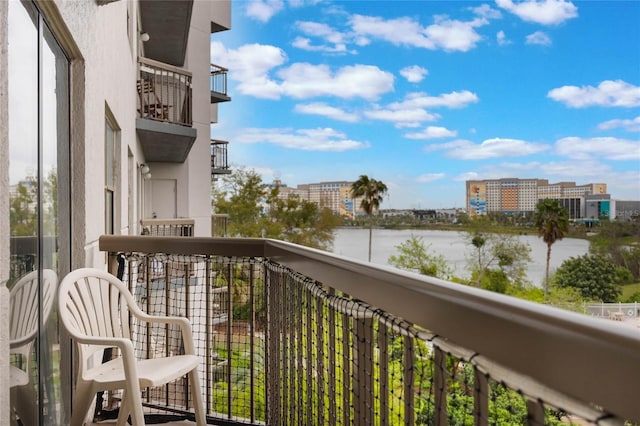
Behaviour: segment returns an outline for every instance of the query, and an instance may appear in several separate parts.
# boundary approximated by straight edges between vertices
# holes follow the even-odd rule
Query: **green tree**
[[[422,237],[411,236],[411,238],[396,246],[399,255],[391,255],[388,260],[389,264],[398,268],[407,270],[417,272],[423,275],[431,276],[443,279],[447,279],[451,277],[452,272],[443,256],[429,253],[429,246],[426,246]]]
[[[10,227],[12,236],[32,236],[36,235],[38,223],[37,218],[37,183],[34,177],[29,177],[26,181],[18,183],[14,192],[10,196]]]
[[[255,170],[237,169],[232,174],[224,177],[221,187],[214,189],[212,199],[216,212],[229,215],[228,231],[230,236],[274,238],[316,248],[327,249],[333,244],[334,228],[340,224],[340,219],[329,210],[293,195],[285,199],[280,197],[278,186],[269,190]]]
[[[228,214],[228,234],[232,236],[253,237],[261,237],[263,225],[263,207],[261,203],[265,196],[267,187],[255,171],[240,168],[235,169],[233,173],[224,177],[220,188],[216,188],[213,193],[213,202],[216,213]]]
[[[373,179],[372,179],[365,175],[361,175],[358,180],[353,183],[351,187],[352,196],[355,198],[362,198],[360,206],[369,217],[369,241],[368,260],[371,261],[372,243],[372,230],[373,226],[372,217],[373,213],[378,210],[384,195],[387,191],[387,187],[383,182]]]
[[[548,296],[549,288],[549,269],[552,245],[558,240],[562,240],[566,233],[568,233],[569,227],[568,213],[566,209],[562,207],[556,200],[548,199],[544,199],[539,201],[536,206],[534,218],[536,227],[539,235],[547,245],[546,266],[544,289],[545,297]]]
[[[335,227],[341,223],[341,219],[327,208],[321,208],[315,203],[300,199],[299,195],[291,194],[285,199],[279,197],[279,189],[276,187],[271,190],[267,199],[269,221],[271,225],[267,237],[278,238],[295,243],[325,250],[329,249],[333,241]]]
[[[576,288],[584,298],[590,300],[595,300],[607,303],[616,302],[621,293],[621,289],[617,281],[619,276],[613,263],[605,257],[589,254],[578,257],[572,257],[564,261],[560,267],[556,270],[555,279],[555,283],[558,287],[569,288]]]
[[[604,221],[598,229],[597,234],[590,239],[590,245],[589,249],[590,253],[608,257],[616,266],[621,266],[631,271],[635,279],[640,279],[640,247],[636,246],[634,247],[631,243],[640,241],[640,223],[636,222],[612,221]]]
[[[530,255],[531,249],[529,245],[520,241],[515,235],[489,233],[481,232],[478,228],[474,228],[467,233],[467,239],[473,249],[468,258],[468,266],[472,276],[472,281],[475,286],[495,291],[506,292],[508,284],[520,286],[527,284],[526,273],[527,264],[531,261]]]

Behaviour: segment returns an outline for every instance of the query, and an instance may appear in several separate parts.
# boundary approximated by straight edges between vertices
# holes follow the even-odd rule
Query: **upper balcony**
[[[184,65],[186,53],[193,6],[193,0],[168,1],[164,0],[157,0],[153,1],[139,1],[141,25],[142,31],[150,35],[144,46],[145,57],[164,63],[180,67]]]
[[[228,69],[211,63],[210,68],[210,83],[211,99],[211,103],[227,102],[232,99],[227,95],[227,77]]]
[[[217,179],[217,175],[224,174],[230,174],[231,171],[228,165],[228,158],[227,151],[228,143],[227,141],[217,140],[211,139],[210,143],[211,157],[211,177],[213,181]]]
[[[621,424],[625,420],[640,422],[640,407],[634,397],[640,394],[640,333],[637,328],[432,278],[362,262],[276,240],[240,238],[102,236],[99,249],[108,252],[113,266],[119,257],[126,282],[142,308],[149,313],[169,313],[190,317],[198,353],[201,357],[201,384],[209,421],[214,424],[415,425],[559,424],[559,420],[576,424]],[[134,323],[133,342],[139,357],[181,353],[179,337],[173,329],[145,329]],[[163,389],[146,389],[144,399],[147,410],[192,416],[186,383],[181,382]]]
[[[139,77],[136,88],[138,97],[138,117],[136,121],[136,128],[146,160],[150,162],[176,162],[181,163],[185,161],[197,135],[196,129],[192,127],[192,77],[190,72],[180,68],[146,58],[139,58]]]

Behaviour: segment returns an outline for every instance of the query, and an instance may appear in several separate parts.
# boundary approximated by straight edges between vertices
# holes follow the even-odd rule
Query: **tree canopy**
[[[621,293],[621,289],[617,282],[619,275],[614,264],[603,256],[589,254],[578,257],[572,257],[564,261],[560,267],[556,270],[555,277],[555,285],[562,288],[574,288],[579,291],[583,298],[608,303],[616,302]]]
[[[368,260],[371,261],[372,243],[372,230],[373,224],[371,220],[372,213],[379,209],[382,200],[388,189],[386,185],[382,182],[364,175],[360,175],[359,179],[352,184],[351,191],[353,198],[361,198],[360,206],[369,217],[369,241]]]
[[[398,254],[390,256],[388,262],[393,266],[402,269],[417,272],[423,275],[436,277],[443,279],[450,279],[452,272],[447,264],[446,259],[441,255],[437,255],[429,253],[429,246],[425,245],[422,237],[417,237],[412,235],[411,238],[396,246]]]
[[[544,287],[545,295],[548,295],[549,289],[549,270],[551,251],[552,245],[558,240],[562,240],[569,229],[568,211],[560,205],[557,200],[551,199],[543,199],[538,201],[534,215],[535,223],[539,235],[547,245],[546,266],[545,280]]]
[[[230,236],[274,238],[320,249],[329,249],[333,242],[333,231],[340,223],[340,218],[334,215],[329,209],[321,208],[316,204],[302,199],[295,195],[291,195],[286,198],[279,197],[279,187],[269,189],[254,170],[236,169],[232,174],[225,177],[221,186],[213,191],[212,200],[216,213],[228,214],[228,232]]]

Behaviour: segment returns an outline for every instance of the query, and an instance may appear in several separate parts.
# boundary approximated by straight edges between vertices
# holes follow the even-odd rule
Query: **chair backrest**
[[[38,281],[39,271],[35,270],[21,277],[10,290],[10,322],[9,329],[10,353],[19,353],[27,358],[38,331]],[[54,299],[57,282],[57,274],[52,270],[46,269],[42,271],[43,280],[42,285],[42,321],[46,322],[50,314]]]
[[[102,337],[131,338],[129,312],[135,312],[139,311],[131,294],[123,283],[116,277],[102,270],[91,268],[82,268],[71,272],[62,280],[59,290],[59,314],[61,321],[72,337],[77,339],[80,344],[83,338],[98,338]],[[104,346],[98,345],[79,344],[80,359],[86,361],[95,351],[104,349]],[[85,368],[84,362],[81,362],[81,373]]]

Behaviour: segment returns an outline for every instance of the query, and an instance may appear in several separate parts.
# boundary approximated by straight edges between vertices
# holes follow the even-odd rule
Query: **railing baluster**
[[[325,378],[324,363],[324,351],[325,343],[324,339],[325,327],[326,325],[324,320],[323,309],[324,305],[320,297],[315,296],[314,301],[316,308],[315,317],[316,315],[316,332],[318,341],[316,347],[317,364],[316,369],[317,373],[316,392],[318,401],[317,408],[317,416],[316,414],[317,424],[320,426],[324,425],[324,410],[324,389],[326,377]]]
[[[474,368],[474,402],[475,420],[474,422],[476,426],[487,426],[489,421],[489,397],[488,380],[487,376],[476,368]]]
[[[250,309],[249,322],[249,362],[250,366],[249,370],[250,376],[250,419],[253,424],[255,421],[255,346],[254,342],[255,338],[255,277],[254,264],[250,262],[249,285],[249,305]]]
[[[313,355],[312,357],[313,334],[311,296],[311,292],[300,286],[300,290],[304,292],[305,302],[302,306],[305,311],[305,338],[302,340],[306,350],[305,352],[306,360],[305,364],[299,364],[299,369],[305,372],[306,395],[306,423],[304,424],[310,425],[314,424],[313,409],[314,409],[313,398],[313,383],[312,379],[313,373]],[[302,355],[302,349],[299,354]]]
[[[226,376],[227,384],[227,413],[229,420],[232,416],[232,406],[233,396],[232,392],[233,388],[232,373],[232,342],[233,318],[232,299],[233,291],[232,287],[233,275],[233,264],[229,262],[227,269],[227,325],[226,340],[227,360],[227,364],[226,368],[227,372]]]
[[[543,404],[540,401],[528,399],[526,403],[528,416],[527,417],[527,426],[545,426],[545,412]]]
[[[350,356],[350,339],[351,335],[350,318],[345,312],[340,315],[342,322],[342,386],[343,425],[346,426],[350,425],[351,413],[351,382],[352,360]]]
[[[328,381],[327,386],[329,406],[329,413],[328,424],[335,424],[338,422],[336,408],[337,395],[336,391],[338,382],[336,380],[336,351],[338,350],[336,340],[336,330],[337,326],[335,308],[328,306],[329,323],[328,326],[329,337],[328,352]],[[329,290],[329,297],[335,295],[335,289],[331,288]]]
[[[380,418],[380,426],[386,426],[389,424],[388,411],[389,398],[388,379],[388,363],[389,359],[388,354],[388,332],[386,324],[380,320],[378,323],[378,345],[380,354],[379,365],[379,384],[380,406],[380,410],[379,414]]]
[[[415,352],[414,341],[412,336],[406,335],[403,339],[403,385],[405,425],[410,426],[414,425],[414,374]]]
[[[446,376],[447,372],[446,363],[446,355],[437,345],[434,349],[434,373],[435,421],[435,425],[447,425],[447,401]]]
[[[211,409],[211,392],[213,380],[212,379],[212,369],[211,365],[212,361],[213,332],[212,325],[213,308],[212,291],[212,266],[211,257],[207,256],[205,263],[205,347],[205,398],[204,400],[206,405],[205,410],[205,414],[208,415]]]

